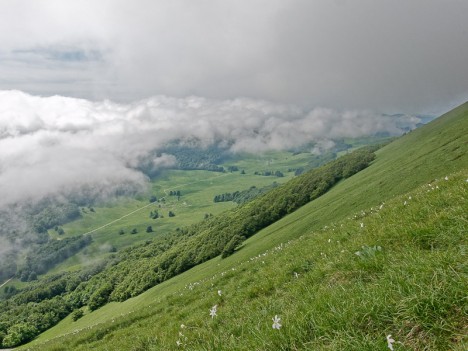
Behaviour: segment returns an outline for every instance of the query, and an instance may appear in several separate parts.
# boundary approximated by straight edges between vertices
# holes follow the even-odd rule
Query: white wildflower
[[[361,229],[362,228],[364,227],[364,223],[361,222],[360,225]]]
[[[276,314],[274,318],[272,318],[273,322],[272,327],[274,329],[278,329],[278,330],[280,329],[282,325],[280,324],[281,318],[279,318]]]
[[[214,305],[210,310],[210,315],[213,319],[216,315],[217,317],[217,305]]]
[[[393,345],[393,344],[395,341],[392,337],[391,339],[391,335],[387,335],[386,340],[387,338],[387,344],[389,349],[392,351],[394,350]]]
[[[444,180],[445,179],[447,182],[448,180],[448,176],[445,176]]]
[[[177,346],[181,346],[182,344],[183,343],[179,340],[176,341]]]
[[[404,201],[404,205],[406,206],[407,205],[407,201]]]
[[[299,276],[300,275],[296,272],[292,272],[294,273],[294,277],[297,279]]]
[[[222,295],[222,291],[221,290],[217,290],[219,291],[217,292],[220,297]]]

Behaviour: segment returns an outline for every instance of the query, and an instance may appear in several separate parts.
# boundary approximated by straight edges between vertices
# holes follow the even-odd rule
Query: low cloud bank
[[[343,137],[354,137],[378,133],[400,134],[406,130],[415,128],[421,121],[419,117],[404,115],[388,116],[367,111],[339,111],[323,108],[317,108],[305,111],[295,106],[271,103],[266,101],[241,98],[230,100],[215,100],[198,97],[176,98],[158,96],[128,104],[120,104],[109,101],[96,102],[59,96],[45,97],[32,96],[19,91],[0,91],[0,207],[24,201],[36,201],[48,195],[71,194],[85,188],[104,197],[119,191],[143,189],[148,179],[139,169],[142,163],[154,170],[172,166],[176,163],[173,155],[153,153],[172,141],[196,140],[203,146],[221,142],[229,146],[232,152],[258,152],[274,149],[289,149],[314,140],[327,140]]]

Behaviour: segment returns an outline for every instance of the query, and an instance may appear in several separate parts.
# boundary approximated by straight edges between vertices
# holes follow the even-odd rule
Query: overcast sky
[[[163,95],[181,98],[194,95],[207,98],[226,99],[245,97],[308,108],[323,107],[342,109],[370,109],[381,112],[440,113],[468,99],[468,1],[461,0],[156,0],[0,0],[0,90],[18,89],[32,94],[45,96],[57,94],[94,100],[110,99],[119,102],[129,102],[157,95]]]
[[[331,139],[381,133],[398,135],[422,122],[414,113],[440,114],[468,100],[468,0],[460,0],[114,0],[0,0],[0,207],[53,195],[61,196],[85,190],[103,198],[121,188],[144,189],[149,179],[138,170],[142,163],[157,170],[175,164],[174,156],[153,153],[169,141],[198,139],[205,145],[223,140],[235,152],[292,148],[313,140],[322,146],[331,145]],[[398,111],[403,115],[387,116]]]

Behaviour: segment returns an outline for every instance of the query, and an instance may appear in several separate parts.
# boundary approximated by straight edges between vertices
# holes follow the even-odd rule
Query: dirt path
[[[129,216],[144,209],[148,207],[153,206],[157,203],[155,202],[153,202],[146,205],[120,217],[99,227],[85,233],[83,234],[85,235],[90,234],[104,228]]]
[[[10,278],[0,285],[0,289],[1,288],[5,285],[10,281],[14,278],[13,277],[11,278]]]

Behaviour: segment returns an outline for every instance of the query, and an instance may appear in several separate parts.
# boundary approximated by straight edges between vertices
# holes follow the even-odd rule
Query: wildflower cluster
[[[394,350],[393,345],[393,343],[396,341],[390,336],[392,335],[387,335],[386,340],[387,338],[387,344],[388,348],[392,351]]]
[[[355,252],[355,256],[356,255],[362,259],[373,257],[377,254],[375,253],[382,251],[382,250],[381,246],[375,246],[371,247],[367,246],[363,246],[362,245],[361,250]]]

